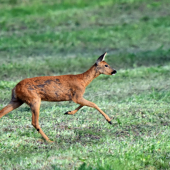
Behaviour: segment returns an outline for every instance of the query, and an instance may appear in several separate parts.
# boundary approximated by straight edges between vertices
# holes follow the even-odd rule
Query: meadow
[[[31,124],[31,112],[29,107],[25,104],[0,119],[0,170],[40,169],[61,170],[145,170],[170,169],[170,45],[170,0],[84,0],[47,0],[0,0],[0,110],[10,101],[12,88],[24,78],[49,75],[76,74],[84,72],[92,66],[100,55],[107,51],[106,62],[117,70],[117,74],[113,76],[101,75],[92,82],[87,88],[84,97],[98,105],[112,120],[112,125],[108,124],[100,113],[92,108],[84,107],[72,116],[63,114],[78,107],[74,102],[42,102],[40,112],[40,125],[49,138],[55,142],[51,144],[46,143]]]

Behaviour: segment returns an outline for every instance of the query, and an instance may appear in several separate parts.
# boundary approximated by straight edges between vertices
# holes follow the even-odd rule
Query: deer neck
[[[90,69],[83,73],[82,72],[83,78],[84,83],[85,81],[85,86],[88,86],[94,78],[98,77],[100,74],[96,68],[96,67],[94,64]]]

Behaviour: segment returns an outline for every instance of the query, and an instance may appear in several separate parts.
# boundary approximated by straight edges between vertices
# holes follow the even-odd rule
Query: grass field
[[[0,108],[4,107],[10,101],[11,90],[18,82],[25,78],[46,75],[75,74],[83,72],[90,68],[101,54],[107,51],[106,61],[119,72],[114,76],[101,75],[90,84],[86,90],[84,97],[98,105],[112,119],[113,125],[108,124],[97,110],[85,106],[73,116],[64,115],[65,112],[76,108],[77,104],[70,102],[51,103],[42,101],[40,112],[40,125],[44,132],[55,142],[48,145],[31,125],[31,113],[28,106],[24,105],[10,113],[0,119],[0,170],[40,169],[63,170],[140,170],[170,169],[170,45],[170,0],[84,0],[47,0],[0,0]]]

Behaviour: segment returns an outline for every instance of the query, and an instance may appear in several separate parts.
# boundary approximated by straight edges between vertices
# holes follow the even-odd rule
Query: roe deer
[[[116,70],[112,69],[104,60],[106,53],[105,53],[99,57],[94,65],[90,69],[85,72],[81,74],[73,75],[50,76],[35,77],[33,78],[28,78],[21,81],[16,85],[12,91],[12,97],[10,103],[0,111],[0,118],[6,114],[22,105],[24,102],[30,106],[32,114],[32,124],[45,140],[50,142],[49,138],[45,134],[40,127],[39,122],[39,112],[41,100],[44,101],[53,101],[57,102],[62,101],[73,101],[80,105],[75,110],[66,112],[65,114],[69,114],[71,115],[75,114],[78,110],[84,106],[92,107],[96,109],[104,116],[108,123],[112,124],[110,118],[95,104],[83,98],[84,93],[86,88],[94,78],[98,77],[100,74],[113,75],[116,73]]]

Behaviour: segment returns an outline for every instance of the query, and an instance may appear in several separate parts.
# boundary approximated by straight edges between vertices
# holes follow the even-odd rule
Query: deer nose
[[[116,70],[112,71],[111,75],[112,74],[113,75],[117,73],[117,71]]]

